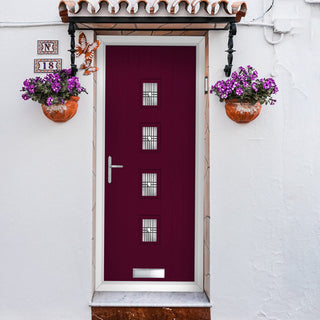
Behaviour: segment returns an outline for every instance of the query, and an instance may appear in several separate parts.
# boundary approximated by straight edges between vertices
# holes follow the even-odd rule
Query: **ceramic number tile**
[[[58,40],[38,40],[37,43],[37,54],[40,55],[57,55],[58,53]]]
[[[54,71],[60,70],[62,66],[62,59],[35,59],[34,62],[34,72],[37,73],[50,73]]]

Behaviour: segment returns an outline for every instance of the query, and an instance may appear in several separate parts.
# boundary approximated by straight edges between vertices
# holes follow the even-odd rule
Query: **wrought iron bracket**
[[[75,63],[75,31],[77,28],[75,23],[74,22],[70,22],[69,24],[68,33],[70,35],[71,39],[70,46],[70,50],[67,50],[70,52],[71,64],[71,70],[72,76],[75,76],[78,70],[77,66]]]
[[[172,23],[205,24],[212,23],[212,28],[208,27],[207,25],[202,29],[198,27],[194,29],[191,28],[187,30],[215,30],[215,29],[224,30],[229,26],[228,45],[227,54],[227,63],[224,68],[225,75],[228,77],[231,75],[233,58],[233,54],[236,50],[233,49],[233,38],[237,32],[235,17],[195,17],[191,18],[187,17],[115,17],[92,17],[85,16],[83,17],[68,17],[69,25],[68,32],[71,38],[71,48],[69,51],[71,55],[71,64],[72,74],[76,75],[78,69],[75,63],[75,30],[110,30],[108,29],[98,28],[94,26],[79,26],[76,24],[107,24],[114,23],[123,25],[123,27],[115,30],[133,30],[132,27],[126,29],[126,25],[135,23],[139,24],[143,24],[147,23],[156,24],[158,23],[171,25]],[[221,28],[215,26],[220,23],[226,23],[225,27]],[[154,29],[141,28],[145,31],[153,31]],[[187,29],[180,29],[174,28],[174,30],[185,30]],[[163,26],[161,29],[165,29]]]
[[[231,75],[233,58],[233,54],[236,50],[233,49],[233,44],[234,46],[233,40],[233,36],[235,36],[237,32],[236,24],[233,22],[231,22],[230,25],[228,41],[228,50],[225,51],[228,53],[227,58],[228,65],[225,65],[224,71],[227,78],[228,77]]]

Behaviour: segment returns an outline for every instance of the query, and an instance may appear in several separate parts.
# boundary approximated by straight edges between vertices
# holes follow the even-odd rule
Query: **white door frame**
[[[203,292],[203,217],[204,195],[204,96],[205,54],[205,37],[189,37],[185,36],[181,37],[139,36],[98,36],[97,38],[101,43],[97,53],[97,65],[99,69],[97,73],[96,146],[96,204],[95,239],[95,291],[156,291],[191,292]],[[191,282],[182,282],[130,281],[104,281],[104,195],[105,141],[104,137],[105,131],[105,73],[106,45],[110,46],[115,45],[178,46],[196,46],[196,145],[195,153],[196,158],[195,173],[195,265],[195,281]]]

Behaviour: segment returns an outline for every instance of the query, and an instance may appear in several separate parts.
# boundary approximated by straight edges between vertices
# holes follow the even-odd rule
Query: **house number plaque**
[[[35,59],[34,62],[34,72],[37,73],[50,73],[57,70],[60,70],[62,66],[62,59]]]
[[[37,54],[42,55],[51,54],[49,55],[54,55],[58,54],[58,40],[38,40],[37,43]]]

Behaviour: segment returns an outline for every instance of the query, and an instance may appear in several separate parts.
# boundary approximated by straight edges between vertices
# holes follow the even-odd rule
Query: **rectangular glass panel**
[[[142,173],[142,196],[152,196],[156,197],[157,195],[157,174],[155,173]]]
[[[158,104],[158,83],[143,83],[143,106],[157,106]]]
[[[157,242],[157,219],[142,219],[142,242]]]
[[[145,150],[157,150],[157,146],[158,138],[157,136],[158,132],[157,127],[142,127],[142,149]]]

